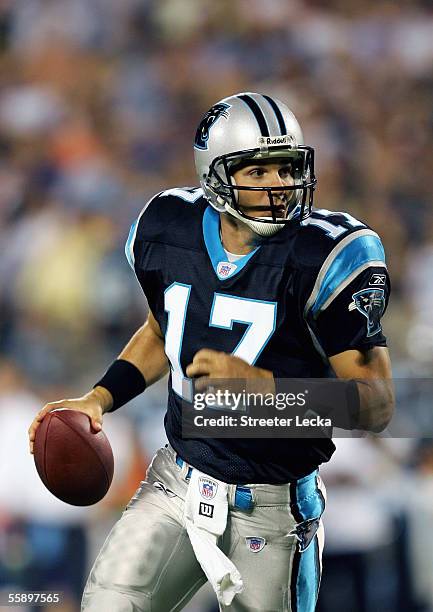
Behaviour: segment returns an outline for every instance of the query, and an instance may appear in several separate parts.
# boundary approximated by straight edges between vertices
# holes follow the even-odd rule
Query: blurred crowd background
[[[425,0],[0,0],[0,433],[0,589],[61,589],[65,594],[61,610],[77,612],[84,579],[100,545],[143,475],[153,451],[164,442],[163,419],[166,384],[165,380],[104,422],[116,456],[116,476],[108,497],[95,507],[82,509],[65,506],[43,489],[27,449],[26,430],[43,402],[84,394],[102,373],[146,316],[146,302],[122,252],[129,228],[149,197],[164,188],[197,184],[193,163],[192,143],[199,118],[216,100],[241,90],[265,92],[287,102],[303,125],[305,141],[316,148],[318,180],[316,207],[347,211],[370,224],[383,238],[393,285],[392,299],[384,323],[397,378],[427,380],[433,375],[433,210],[432,206],[433,132],[433,4]],[[428,612],[433,607],[433,429],[425,430],[426,439],[338,440],[338,451],[323,473],[328,486],[327,544],[319,611]],[[188,612],[214,611],[213,596],[206,591],[189,604]],[[432,396],[420,400],[412,380],[405,395],[423,409],[431,409]]]

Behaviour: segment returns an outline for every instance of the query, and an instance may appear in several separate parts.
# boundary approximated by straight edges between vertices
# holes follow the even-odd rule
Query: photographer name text
[[[332,427],[331,419],[318,416],[318,415],[308,418],[296,416],[291,418],[282,418],[278,416],[267,418],[260,418],[244,415],[239,417],[224,415],[217,417],[205,417],[201,415],[194,416],[194,425],[197,427],[220,427],[224,428],[237,427],[300,427],[304,428],[313,427]]]

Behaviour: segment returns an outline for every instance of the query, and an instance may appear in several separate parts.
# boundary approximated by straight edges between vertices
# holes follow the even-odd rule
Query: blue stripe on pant
[[[304,552],[296,551],[294,556],[292,572],[292,587],[291,602],[292,612],[314,612],[317,600],[320,582],[320,567],[318,538],[316,533],[311,543]],[[301,521],[320,517],[324,509],[324,498],[318,486],[318,475],[316,471],[313,478],[303,479],[296,484],[296,496],[293,502],[292,511],[296,519]]]
[[[296,588],[295,597],[296,603],[292,612],[314,612],[317,600],[320,577],[320,571],[318,563],[318,545],[317,536],[315,536],[313,541],[309,547],[302,553],[296,552],[299,557],[298,574],[296,582]]]
[[[295,496],[296,511],[302,520],[320,517],[323,512],[324,508],[324,501],[323,496],[318,486],[318,471],[312,472],[312,474],[296,483]]]

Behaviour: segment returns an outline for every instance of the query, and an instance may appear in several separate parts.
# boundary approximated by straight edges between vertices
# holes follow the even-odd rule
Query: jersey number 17
[[[245,324],[247,327],[241,339],[232,352],[233,355],[242,359],[251,365],[255,363],[274,332],[276,327],[277,303],[239,297],[223,294],[215,293],[209,319],[209,326],[224,329],[232,329],[235,322]],[[181,366],[180,360],[189,300],[191,292],[191,285],[175,282],[165,290],[164,299],[165,310],[168,314],[168,319],[165,337],[165,350],[171,366],[172,382],[173,391],[187,401],[192,401],[193,392],[191,379],[186,377]]]

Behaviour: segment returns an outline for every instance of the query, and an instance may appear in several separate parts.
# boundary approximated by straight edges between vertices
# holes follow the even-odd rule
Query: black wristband
[[[145,390],[147,385],[144,376],[136,366],[127,360],[117,359],[110,366],[104,375],[93,387],[99,386],[103,387],[109,391],[113,398],[113,404],[111,408],[108,412],[112,412],[119,408],[140,394]]]

